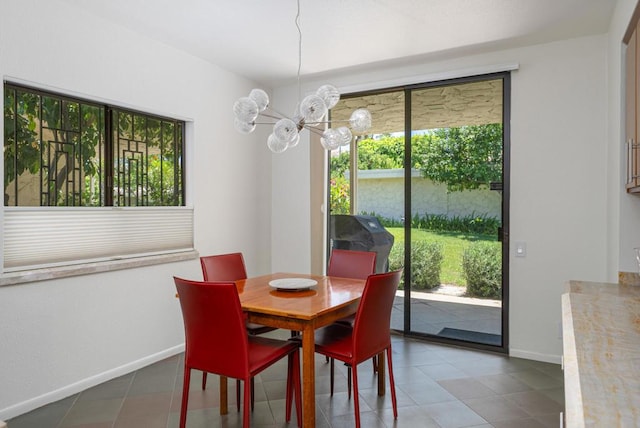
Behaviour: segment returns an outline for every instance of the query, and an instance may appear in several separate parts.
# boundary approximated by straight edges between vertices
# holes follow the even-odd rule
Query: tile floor
[[[558,365],[543,363],[393,336],[394,369],[398,400],[398,419],[394,422],[389,392],[383,397],[377,397],[377,381],[370,364],[361,364],[359,370],[362,427],[435,427],[448,428],[467,427],[526,428],[559,426],[559,416],[564,407],[563,373]],[[9,428],[40,428],[73,427],[91,428],[125,427],[145,428],[178,427],[184,356],[180,354],[7,421]],[[336,363],[336,392],[332,398],[329,394],[329,366],[321,355],[316,357],[317,427],[354,427],[353,402],[346,398],[346,367]],[[235,382],[229,382],[230,411],[228,415],[220,417],[218,405],[218,377],[210,375],[206,391],[200,389],[201,375],[194,371],[192,377],[187,427],[241,427],[241,414],[235,411]],[[256,403],[251,418],[252,427],[296,427],[295,412],[289,426],[284,421],[284,408],[286,360],[268,369],[256,378]],[[272,332],[277,337],[286,337],[289,332]]]

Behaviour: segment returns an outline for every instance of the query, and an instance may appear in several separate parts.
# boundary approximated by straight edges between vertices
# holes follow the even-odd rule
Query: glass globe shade
[[[300,135],[301,134],[297,133],[293,140],[288,143],[288,148],[291,148],[297,146],[300,140]]]
[[[248,134],[252,132],[256,127],[256,126],[255,122],[249,122],[251,123],[244,122],[240,120],[236,117],[234,120],[234,126],[237,131],[241,133]]]
[[[359,133],[363,133],[369,130],[372,124],[372,120],[370,112],[366,109],[356,109],[352,114],[350,118],[350,124],[353,131]]]
[[[265,110],[269,104],[269,96],[264,90],[260,89],[252,89],[248,97],[253,100],[257,104],[259,112],[261,112]]]
[[[331,109],[337,104],[340,99],[340,94],[337,88],[331,85],[327,84],[322,86],[317,90],[316,95],[323,99],[327,109]]]
[[[298,135],[298,131],[297,126],[292,120],[287,118],[284,118],[277,121],[273,129],[273,134],[278,140],[288,144]]]
[[[309,95],[303,99],[300,105],[300,111],[306,123],[309,124],[312,122],[318,122],[324,117],[327,112],[327,107],[324,102],[322,98],[317,95]]]
[[[333,150],[338,148],[341,144],[341,135],[335,129],[329,128],[323,132],[321,139],[321,143],[323,147],[327,150]]]
[[[254,122],[258,116],[259,112],[258,110],[258,106],[255,101],[248,97],[243,97],[234,102],[233,110],[237,119],[243,122],[248,123]]]
[[[273,133],[271,134],[270,134],[267,140],[267,145],[270,150],[274,153],[280,153],[284,152],[287,148],[289,143],[281,141],[276,138]]]
[[[353,136],[351,131],[349,128],[342,126],[344,127],[340,127],[336,130],[340,137],[340,144],[341,146],[345,146],[349,145],[351,141]]]

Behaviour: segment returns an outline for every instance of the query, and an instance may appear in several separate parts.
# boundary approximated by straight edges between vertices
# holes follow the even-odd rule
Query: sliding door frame
[[[404,278],[411,278],[411,220],[412,216],[411,185],[411,152],[412,108],[411,104],[413,91],[436,87],[456,85],[481,81],[501,79],[503,83],[502,100],[503,151],[502,178],[502,205],[501,209],[502,223],[498,238],[501,242],[502,256],[502,306],[501,310],[502,344],[498,346],[462,341],[446,338],[431,334],[412,331],[411,326],[411,292],[410,287],[404,292],[404,321],[403,330],[392,330],[408,337],[414,337],[436,342],[501,353],[509,353],[509,276],[510,184],[510,142],[511,76],[509,71],[492,73],[435,81],[376,90],[365,91],[343,95],[343,98],[355,98],[394,92],[404,91],[404,134],[405,138],[404,169],[404,240],[405,244],[404,253]],[[357,171],[353,170],[350,175],[350,186],[352,190],[357,182]],[[329,233],[325,235],[326,243],[327,261],[331,250]],[[354,143],[352,147],[352,157],[357,156],[357,148]],[[326,194],[330,196],[330,186],[328,178],[326,184]],[[330,164],[327,160],[327,177],[330,177]],[[327,208],[326,219],[326,225],[330,220],[330,213]]]

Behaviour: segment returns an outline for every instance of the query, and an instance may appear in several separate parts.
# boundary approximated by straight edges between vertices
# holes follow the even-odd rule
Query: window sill
[[[0,275],[0,286],[6,286],[39,281],[57,279],[69,277],[134,268],[181,261],[195,259],[199,257],[199,253],[195,250],[190,251],[150,256],[105,261],[66,266],[30,270],[7,273]]]

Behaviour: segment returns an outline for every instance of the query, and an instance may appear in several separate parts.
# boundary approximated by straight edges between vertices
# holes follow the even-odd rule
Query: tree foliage
[[[6,190],[22,174],[43,175],[42,181],[43,189],[50,196],[47,205],[85,205],[94,195],[87,195],[85,188],[82,201],[77,200],[78,196],[64,191],[69,175],[81,175],[87,180],[97,174],[96,149],[103,121],[97,106],[82,106],[78,103],[19,90],[5,90],[4,117],[4,172],[5,204],[7,199]]]
[[[107,172],[113,171],[114,205],[179,205],[181,201],[180,143],[176,144],[176,135],[182,133],[178,123],[114,108],[114,130],[106,132],[114,139],[112,152],[113,165],[105,165],[105,107],[38,93],[4,86],[4,181],[5,205],[17,203],[18,191],[8,191],[13,185],[29,204],[68,206],[103,206]],[[14,193],[12,202],[10,193]]]
[[[421,171],[423,176],[436,182],[446,184],[449,191],[460,191],[488,185],[491,181],[501,181],[502,173],[502,124],[490,124],[487,125],[437,129],[421,134],[412,136],[411,144],[412,148],[411,167]],[[358,166],[360,170],[381,169],[400,169],[404,167],[404,136],[395,137],[387,135],[377,139],[364,139],[358,143]],[[343,175],[349,168],[350,152],[345,152],[331,159],[332,179]]]
[[[488,185],[491,181],[502,181],[502,124],[492,124],[480,126],[465,126],[457,128],[436,129],[429,137],[429,144],[424,144],[424,152],[413,152],[418,161],[423,175],[435,182],[445,183],[449,191],[458,191],[474,189]]]
[[[384,136],[379,139],[364,139],[358,142],[358,163],[359,169],[365,170],[382,169],[398,169],[403,168],[404,141],[403,137],[398,137]],[[331,167],[332,177],[343,176],[349,168],[350,152],[346,151],[331,159]]]

